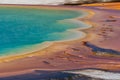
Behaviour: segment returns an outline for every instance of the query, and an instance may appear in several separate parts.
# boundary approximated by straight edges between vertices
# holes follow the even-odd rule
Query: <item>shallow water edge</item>
[[[84,17],[89,15],[89,12],[83,11],[83,13],[86,13],[82,16],[79,16],[72,19],[68,19],[62,20],[62,22],[66,22],[75,24],[80,25],[79,22],[80,24],[80,22],[84,24],[84,27],[72,29],[68,29],[66,32],[70,33],[74,33],[75,35],[72,36],[67,38],[68,39],[53,41],[46,41],[40,44],[32,45],[22,47],[24,48],[19,49],[19,48],[14,51],[18,53],[16,54],[17,53],[12,53],[8,55],[8,58],[10,56],[15,56],[27,54],[37,51],[44,49],[52,45],[53,43],[58,42],[72,41],[75,40],[85,38],[86,35],[87,34],[81,31],[78,30],[83,29],[81,30],[86,29],[87,29],[91,27],[91,25],[86,24],[83,22],[79,20],[76,19],[80,18],[84,18]],[[1,56],[1,58],[7,57],[7,56]],[[25,48],[26,49],[29,48],[29,52],[28,49],[26,52]],[[71,10],[71,11],[75,11],[75,10]],[[30,46],[32,47],[30,48],[29,46]],[[78,12],[80,11],[78,11],[76,10]]]

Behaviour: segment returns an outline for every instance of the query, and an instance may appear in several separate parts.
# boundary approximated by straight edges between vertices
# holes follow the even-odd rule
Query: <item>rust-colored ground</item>
[[[88,68],[96,68],[109,70],[120,71],[120,59],[119,55],[109,55],[109,53],[107,54],[96,53],[92,51],[92,49],[86,46],[85,46],[84,42],[88,41],[89,42],[92,44],[96,45],[96,46],[108,49],[112,49],[118,51],[120,51],[120,42],[119,44],[120,39],[119,35],[120,35],[120,11],[118,10],[113,10],[101,9],[93,7],[89,8],[87,7],[83,7],[81,8],[90,12],[90,15],[84,18],[79,18],[77,19],[86,22],[86,24],[89,24],[93,26],[92,28],[86,30],[82,30],[88,34],[84,39],[74,40],[75,41],[61,42],[57,42],[55,43],[51,46],[45,49],[35,52],[29,54],[12,57],[0,59],[1,63],[0,64],[0,76],[9,76],[18,74],[22,74],[30,70],[40,69],[41,70],[53,70],[51,71],[60,70],[81,69]],[[111,4],[112,6],[116,6],[116,3],[110,3],[110,5],[106,4],[103,5],[107,5],[108,8],[111,8]],[[77,9],[73,7],[68,7],[68,9],[72,9],[81,10],[80,6],[79,8],[78,6]],[[57,7],[57,9],[62,9],[59,7]],[[120,3],[117,3],[117,5],[120,4]],[[117,9],[118,7],[114,8]]]
[[[82,6],[89,6],[100,7],[104,8],[113,9],[120,10],[120,2],[115,2],[117,3],[100,3],[90,4],[86,4]]]

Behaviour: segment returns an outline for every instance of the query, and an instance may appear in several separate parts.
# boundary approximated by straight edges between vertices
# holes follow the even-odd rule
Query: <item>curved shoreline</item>
[[[56,43],[67,42],[77,40],[81,40],[87,37],[87,33],[83,31],[89,29],[91,25],[92,24],[88,24],[87,22],[81,20],[77,20],[79,19],[82,18],[80,19],[88,18],[92,17],[94,14],[94,12],[88,10],[82,9],[80,8],[79,10],[86,12],[88,13],[85,15],[79,16],[71,19],[74,21],[79,24],[78,22],[80,21],[88,26],[86,27],[71,29],[67,29],[67,31],[74,32],[76,32],[78,35],[78,33],[82,33],[83,35],[80,39],[80,37],[68,39],[69,40],[64,40],[50,41],[44,42],[43,45],[44,47],[39,46],[38,49],[35,50],[30,52],[26,52],[18,54],[14,54],[6,56],[1,56],[0,59],[0,63],[2,63],[12,61],[18,59],[24,58],[27,57],[32,57],[37,55],[35,54],[34,56],[34,52],[40,51],[50,47],[52,47],[52,45]],[[32,7],[36,9],[37,7],[38,9],[42,7],[44,9],[45,7],[45,9],[50,7],[50,9],[54,9],[53,10],[57,8],[57,9],[60,8],[62,10],[66,9],[65,10],[75,11],[79,12],[79,11],[70,9],[68,8],[64,8],[63,6],[63,8],[60,6],[61,7],[57,6],[58,7],[54,6],[39,6],[41,7],[37,6],[28,6],[14,5],[7,5],[9,6],[5,5],[6,8],[6,6],[9,7],[17,7],[28,8],[32,8]],[[0,5],[1,6],[5,7],[4,6],[4,5]],[[47,46],[46,44],[47,42]],[[44,45],[45,43],[45,47]]]
[[[119,51],[120,49],[119,41],[120,41],[119,35],[120,31],[119,22],[120,19],[118,18],[117,18],[120,14],[110,10],[109,11],[107,10],[91,7],[81,7],[84,9],[89,10],[95,13],[92,17],[92,15],[82,19],[77,18],[79,19],[76,20],[81,20],[88,24],[90,24],[94,27],[88,29],[82,30],[86,33],[90,33],[83,39],[78,40],[63,42],[57,42],[52,45],[52,46],[41,51],[38,51],[33,53],[27,57],[21,57],[23,59],[19,59],[21,58],[16,56],[16,60],[6,61],[5,61],[2,63],[0,63],[0,77],[7,77],[2,80],[8,79],[8,80],[12,78],[13,79],[17,77],[21,79],[21,80],[25,80],[20,78],[23,78],[21,77],[31,74],[33,74],[34,75],[25,77],[29,79],[31,76],[33,80],[34,76],[35,78],[34,74],[39,75],[41,73],[36,73],[40,71],[39,70],[45,71],[49,71],[47,73],[50,71],[72,71],[77,70],[75,72],[83,74],[90,77],[99,78],[108,79],[108,77],[106,76],[104,78],[104,75],[113,76],[115,78],[113,79],[118,79],[120,74],[120,56],[111,56],[99,55],[95,55],[95,54],[90,47],[85,46],[85,43],[88,42],[101,48],[103,48],[117,50]],[[117,21],[115,22],[108,22],[105,20],[110,20],[113,19]],[[81,8],[79,7],[73,9],[81,10]],[[97,75],[96,70],[93,69],[98,69],[97,72],[101,75]],[[94,74],[88,74],[89,70]],[[70,9],[74,7],[69,7]],[[78,70],[79,70],[83,70],[79,72]],[[6,76],[10,76],[9,78]],[[115,77],[118,76],[118,78]],[[3,79],[1,78],[0,78],[1,80]],[[110,17],[113,16],[112,18]],[[106,37],[107,35],[107,39]]]
[[[87,39],[91,36],[87,35],[85,37],[81,39],[80,37],[80,39],[76,39],[71,41],[54,42],[53,44],[46,48],[36,52],[26,54],[15,56],[11,56],[3,58],[0,58],[0,64],[4,64],[5,63],[6,64],[10,62],[13,62],[18,60],[18,61],[23,59],[37,57],[38,56],[42,56],[43,58],[45,54],[46,56],[46,51],[50,51],[49,52],[47,55],[47,56],[51,55],[50,56],[55,54],[55,52],[52,48],[51,50],[52,46],[53,48],[59,46],[59,45],[69,43],[67,44],[72,43],[73,43],[77,41],[81,41],[87,38]],[[6,71],[7,69],[4,71],[2,73],[0,69],[0,77],[15,76],[13,75],[19,74],[17,75],[21,74],[28,73],[32,71],[38,69],[36,68],[32,68],[34,69],[26,69],[24,72],[24,69],[20,70],[13,69],[15,70],[11,71]],[[79,21],[79,19],[81,19],[80,21],[84,22],[82,23],[84,23],[88,25],[90,25],[92,24],[87,21],[88,20],[84,20],[82,21],[82,19],[86,19],[87,19],[91,18],[94,14],[94,12],[92,12],[92,11],[80,8],[76,9],[79,10],[87,11],[89,14],[82,18],[78,18],[80,17],[75,18],[75,20]],[[44,68],[46,69],[41,68],[43,69],[38,68],[40,70],[56,71],[60,70],[58,71],[62,70],[69,70],[69,68],[67,69],[66,68],[64,69],[54,68],[56,69],[51,69],[47,68],[49,69]],[[78,28],[79,29],[73,29],[73,31],[77,31],[81,30],[83,32],[87,34],[86,31],[87,30],[91,28],[84,29],[83,27],[82,29]],[[56,51],[61,51],[68,47],[70,45],[65,45],[67,46],[62,46],[62,48],[58,47],[59,49]],[[70,10],[69,9],[72,10],[72,6],[71,9],[69,7],[67,8],[62,7],[64,8],[62,9],[68,10],[66,9]],[[61,7],[62,6],[59,7],[62,11]],[[54,8],[56,9],[56,7],[51,7]],[[17,64],[16,67],[17,69]],[[76,11],[75,9],[74,11]],[[1,69],[1,65],[0,67]],[[52,50],[54,51],[51,51]]]

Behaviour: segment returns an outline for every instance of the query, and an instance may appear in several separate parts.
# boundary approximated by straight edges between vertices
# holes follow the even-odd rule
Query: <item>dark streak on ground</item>
[[[86,46],[92,49],[92,51],[97,53],[98,51],[99,53],[102,52],[107,54],[120,55],[120,52],[112,49],[105,49],[92,44],[89,42],[84,42],[85,46]]]

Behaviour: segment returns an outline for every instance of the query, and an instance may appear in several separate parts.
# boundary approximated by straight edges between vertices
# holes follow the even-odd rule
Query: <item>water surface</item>
[[[29,51],[36,48],[37,45],[47,41],[49,41],[64,40],[78,37],[79,35],[79,38],[82,34],[79,33],[74,31],[68,31],[68,29],[72,29],[86,26],[84,23],[80,22],[79,24],[71,23],[70,23],[68,19],[69,19],[84,15],[83,14],[83,12],[81,11],[78,12],[66,10],[58,10],[40,9],[23,8],[9,7],[0,7],[0,56],[15,54],[17,54],[24,51]]]

